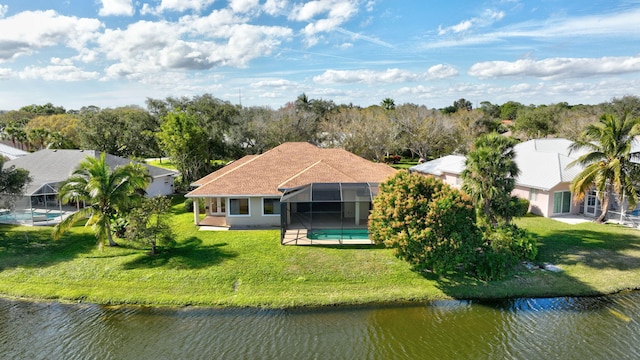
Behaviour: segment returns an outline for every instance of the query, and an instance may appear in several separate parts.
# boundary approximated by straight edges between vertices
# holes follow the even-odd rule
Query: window
[[[249,215],[249,199],[247,198],[241,198],[239,199],[229,199],[229,214],[232,215]]]
[[[264,198],[263,201],[263,215],[279,215],[280,213],[280,202],[278,198]]]
[[[538,190],[536,189],[530,189],[529,196],[529,201],[537,201]]]

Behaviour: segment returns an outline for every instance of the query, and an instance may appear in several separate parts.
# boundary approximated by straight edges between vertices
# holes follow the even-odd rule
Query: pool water
[[[314,240],[338,240],[342,239],[365,240],[369,239],[368,229],[316,229],[310,230],[307,234],[307,238]]]
[[[28,212],[23,213],[6,213],[0,215],[0,221],[32,221],[32,213]],[[43,218],[41,217],[46,217],[46,220],[56,219],[61,215],[57,213],[33,212],[33,218],[37,220]]]

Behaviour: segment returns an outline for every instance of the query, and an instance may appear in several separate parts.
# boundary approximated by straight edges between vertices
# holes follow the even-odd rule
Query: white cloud
[[[184,12],[188,10],[193,10],[197,12],[201,11],[215,2],[215,0],[162,0],[161,4],[158,6],[157,11],[161,12],[166,11],[171,11]]]
[[[539,61],[528,59],[517,60],[513,62],[501,61],[496,61],[482,62],[472,65],[468,72],[472,76],[482,79],[491,78],[520,76],[523,77],[536,77],[545,79],[556,78],[580,78],[589,76],[622,74],[629,73],[640,72],[640,56],[633,57],[614,57],[592,58],[551,58]]]
[[[323,74],[313,77],[313,81],[320,84],[345,83],[347,84],[352,83],[377,84],[382,83],[398,83],[410,81],[417,81],[420,77],[420,75],[407,71],[402,70],[395,68],[397,69],[388,69],[385,71],[363,70],[326,70]]]
[[[464,20],[457,24],[449,27],[443,28],[440,26],[438,29],[438,35],[444,35],[450,33],[460,33],[465,32],[469,30],[474,27],[485,27],[490,25],[497,21],[499,21],[505,17],[505,13],[501,11],[485,10],[481,16],[472,18],[473,19]]]
[[[8,10],[8,5],[4,5],[0,4],[0,18],[3,18],[6,14]]]
[[[301,32],[306,36],[308,46],[315,45],[319,40],[316,34],[333,31],[356,15],[358,11],[358,2],[353,0],[315,0],[294,6],[292,11],[289,16],[289,20],[308,22],[308,23]]]
[[[280,14],[287,8],[288,4],[288,0],[266,0],[263,6],[263,9],[267,14],[272,15],[278,15]]]
[[[93,19],[72,17],[60,15],[51,9],[46,11],[26,11],[7,18],[0,19],[0,62],[13,59],[19,56],[31,54],[41,48],[65,45],[77,50],[81,50],[89,40],[95,39],[102,26],[99,20]]]
[[[263,80],[255,82],[250,85],[253,88],[258,88],[256,89],[265,88],[273,88],[281,90],[286,90],[291,88],[295,86],[295,83],[285,79],[270,79],[268,80]]]
[[[134,9],[132,4],[132,0],[101,0],[102,6],[99,11],[99,15],[102,16],[118,15],[131,16],[134,14]]]
[[[234,12],[239,13],[244,13],[248,12],[252,10],[257,11],[258,9],[259,4],[259,0],[230,0],[229,2],[229,6]]]
[[[459,73],[455,68],[449,65],[443,64],[440,64],[433,66],[428,69],[426,74],[426,78],[431,79],[443,79],[455,76]]]
[[[99,77],[99,73],[84,71],[81,69],[72,65],[52,65],[44,67],[37,67],[27,66],[24,70],[19,72],[19,77],[22,79],[41,79],[49,81],[76,81],[96,79]]]
[[[178,22],[156,21],[158,22],[140,21],[132,24],[126,29],[107,30],[99,39],[100,51],[108,59],[114,62],[106,68],[106,78],[118,78],[141,79],[147,77],[156,77],[158,73],[173,70],[204,70],[222,66],[246,67],[250,61],[256,58],[269,55],[283,42],[292,36],[292,30],[284,27],[257,26],[244,23],[247,19],[236,16],[229,8],[212,12],[207,18],[191,15],[180,18]]]
[[[592,42],[594,36],[603,38],[614,37],[618,39],[640,39],[640,29],[637,25],[637,20],[640,16],[640,8],[626,11],[587,16],[566,18],[559,17],[542,21],[529,21],[508,26],[489,32],[452,39],[448,37],[443,39],[433,39],[421,45],[422,50],[439,48],[462,47],[466,46],[493,43],[505,40],[516,39],[520,42],[524,39],[552,39],[556,41],[560,39],[569,39],[573,42],[580,41]],[[452,32],[450,28],[439,28],[440,35]]]
[[[15,77],[15,74],[13,70],[9,68],[0,68],[0,80],[6,80]]]
[[[457,70],[449,65],[440,64],[431,67],[424,73],[416,73],[395,68],[383,71],[365,70],[327,70],[322,74],[314,77],[313,81],[320,84],[347,83],[345,84],[356,83],[373,84],[382,83],[387,84],[409,82],[414,82],[424,80],[433,80],[442,79],[458,75]]]

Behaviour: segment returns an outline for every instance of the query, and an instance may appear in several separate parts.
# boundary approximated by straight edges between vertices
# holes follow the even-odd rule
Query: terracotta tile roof
[[[369,182],[378,183],[383,181],[396,172],[394,169],[385,164],[374,163],[341,149],[325,149],[303,142],[289,142],[276,147],[260,155],[246,156],[216,171],[193,183],[197,188],[186,195],[189,196],[264,195],[281,195],[280,189],[285,189],[304,185],[316,182]]]

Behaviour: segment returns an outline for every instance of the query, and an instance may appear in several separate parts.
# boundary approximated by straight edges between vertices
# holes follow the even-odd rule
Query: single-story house
[[[22,156],[28,155],[30,153],[28,152],[3,143],[0,143],[0,157],[3,157],[9,160],[12,160]]]
[[[515,146],[516,155],[515,159],[520,170],[520,174],[517,179],[513,195],[530,200],[530,212],[536,214],[547,217],[569,214],[582,214],[595,217],[600,214],[600,206],[595,191],[588,193],[583,202],[575,202],[569,189],[571,182],[583,169],[579,164],[569,168],[568,165],[584,153],[579,151],[569,152],[569,146],[573,143],[569,140],[560,138],[551,139],[535,139],[520,143]],[[465,167],[466,157],[457,155],[450,155],[412,167],[409,171],[436,176],[454,187],[460,188],[462,184],[461,174]]]
[[[321,148],[305,142],[288,142],[280,145],[260,155],[248,155],[192,183],[197,188],[186,194],[188,198],[203,199],[205,207],[205,217],[201,218],[198,207],[194,205],[194,220],[197,225],[215,225],[223,227],[281,227],[283,239],[287,229],[303,230],[305,236],[309,230],[322,228],[339,232],[341,238],[344,229],[366,230],[373,197],[378,194],[378,184],[394,174],[395,170],[386,164],[374,163],[342,149],[334,148]]]
[[[60,221],[62,214],[77,209],[71,206],[62,206],[57,197],[59,184],[71,176],[73,172],[84,159],[89,156],[98,158],[102,154],[98,151],[90,150],[45,149],[5,162],[6,167],[14,166],[28,170],[32,180],[26,189],[24,196],[16,202],[13,210],[5,209],[0,211],[0,222],[31,224],[47,224]],[[152,166],[147,164],[143,164],[148,170],[151,180],[146,190],[146,196],[167,195],[174,194],[174,179],[178,173],[174,171]],[[108,154],[104,157],[110,167],[129,164],[132,160]]]

